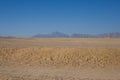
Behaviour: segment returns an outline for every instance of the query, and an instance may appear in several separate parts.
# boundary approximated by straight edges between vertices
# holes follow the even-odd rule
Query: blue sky
[[[0,35],[6,36],[10,36],[27,37],[40,33],[50,33],[56,31],[67,33],[69,34],[76,33],[96,34],[110,32],[120,32],[120,0],[0,0]]]

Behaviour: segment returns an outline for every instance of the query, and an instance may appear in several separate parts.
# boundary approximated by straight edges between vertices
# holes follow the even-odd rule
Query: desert
[[[119,80],[120,78],[120,39],[118,38],[0,38],[0,79],[3,80]]]

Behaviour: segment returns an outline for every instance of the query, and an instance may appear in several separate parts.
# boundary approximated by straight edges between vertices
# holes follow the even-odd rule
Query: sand
[[[66,38],[68,39],[63,38],[57,39],[59,38],[54,38],[50,39],[46,38],[39,39],[31,38],[10,38],[12,39],[6,38],[1,38],[0,41],[0,80],[120,80],[120,39],[118,38],[88,38],[76,39]]]

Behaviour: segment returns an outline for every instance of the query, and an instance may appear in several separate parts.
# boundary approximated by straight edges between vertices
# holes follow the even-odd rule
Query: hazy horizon
[[[0,36],[10,36],[25,37],[29,37],[40,33],[44,34],[53,32],[57,31],[62,32],[68,34],[76,33],[89,34],[97,34],[113,32],[120,32],[120,1],[118,0],[0,0]]]

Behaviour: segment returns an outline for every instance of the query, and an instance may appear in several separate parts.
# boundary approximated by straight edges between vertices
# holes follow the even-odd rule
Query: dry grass
[[[51,39],[45,38],[38,39],[22,38],[21,39],[15,38],[9,39],[5,38],[1,38],[0,41],[0,80],[120,80],[120,43],[120,39],[119,38],[115,39],[116,38],[103,38],[105,39],[99,38],[90,38],[74,39],[60,38],[62,39],[52,38]]]
[[[120,49],[110,48],[55,48],[39,47],[33,47],[29,48],[0,48],[0,64],[19,64],[36,65],[45,65],[62,66],[68,65],[73,66],[83,66],[100,67],[105,67],[110,65],[114,65],[116,66],[120,65]]]
[[[8,38],[0,38],[0,47],[11,47],[9,48],[14,47],[58,47],[65,48],[63,47],[70,48],[120,48],[120,38],[14,38],[8,39],[10,38],[6,39]]]
[[[4,75],[3,76],[0,76],[1,79],[0,80],[113,80],[113,79],[90,79],[90,78],[76,78],[76,77],[66,77],[65,79],[64,77],[60,77],[60,76],[54,76],[53,78],[52,76],[44,75],[38,77],[38,78],[31,78],[31,77],[20,77],[20,76],[17,76],[16,77],[11,75],[6,75],[6,76]],[[39,78],[39,79],[38,78]],[[118,80],[119,80],[119,79]]]

